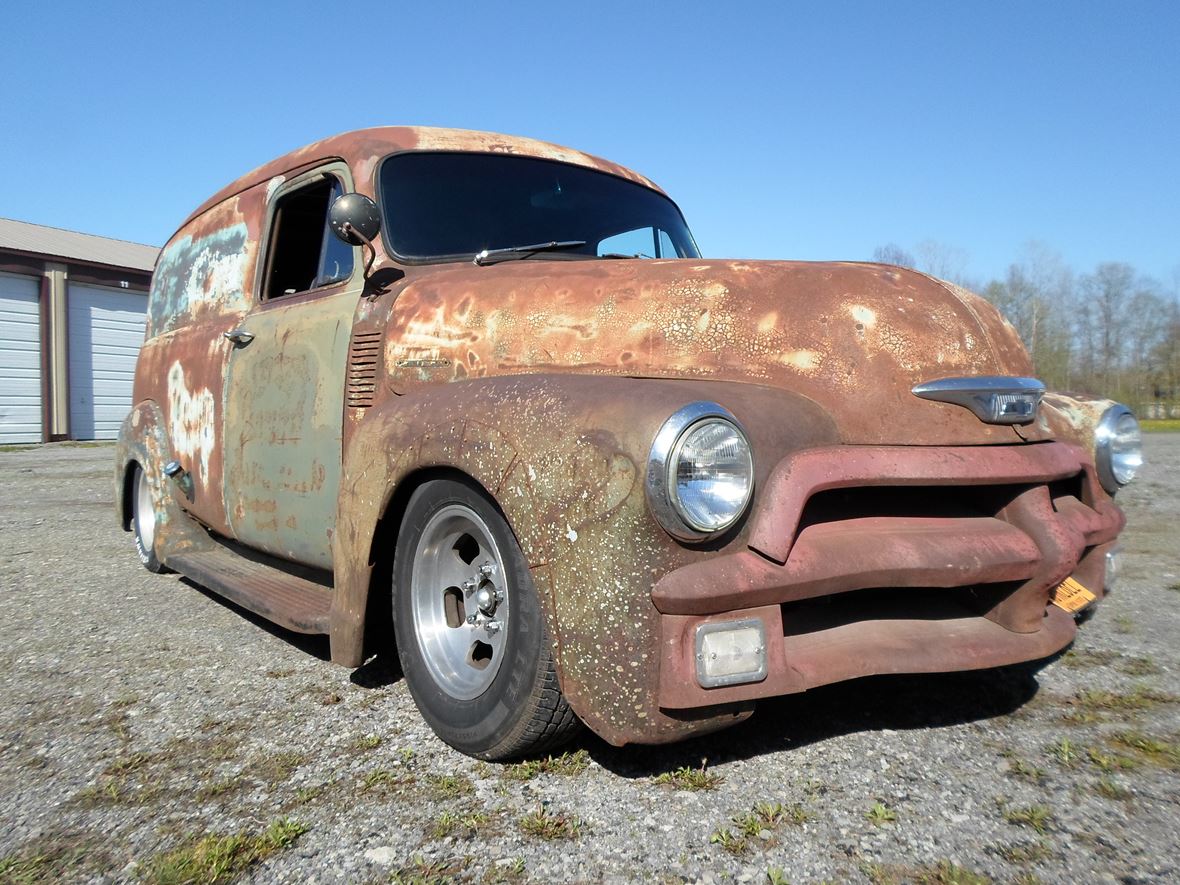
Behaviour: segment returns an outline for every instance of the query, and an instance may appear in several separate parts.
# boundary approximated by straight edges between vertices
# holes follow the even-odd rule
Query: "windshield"
[[[388,157],[380,170],[380,193],[384,216],[383,235],[392,252],[405,259],[420,260],[474,256],[486,250],[517,250],[520,257],[556,260],[573,257],[700,257],[679,209],[668,198],[641,185],[588,168],[536,158],[493,154],[412,152]],[[571,247],[535,249],[534,244],[554,245],[582,241]]]

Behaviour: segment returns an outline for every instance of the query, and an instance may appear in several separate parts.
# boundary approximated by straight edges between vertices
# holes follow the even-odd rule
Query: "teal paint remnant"
[[[148,337],[158,335],[187,323],[191,315],[202,306],[221,312],[245,309],[248,304],[245,275],[248,258],[248,234],[246,223],[238,223],[194,240],[187,235],[175,241],[164,250],[153,277],[148,316]]]

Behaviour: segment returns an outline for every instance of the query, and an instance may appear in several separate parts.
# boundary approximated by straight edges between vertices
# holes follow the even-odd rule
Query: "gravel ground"
[[[1180,622],[1180,433],[1147,437],[1148,469],[1120,498],[1130,517],[1121,587],[1085,627],[1073,651],[1038,670],[866,679],[764,704],[750,722],[717,736],[670,747],[614,749],[588,734],[557,759],[514,766],[479,764],[448,749],[423,724],[395,667],[379,659],[354,672],[328,664],[326,643],[278,630],[176,577],[144,572],[111,514],[111,447],[50,446],[0,452],[0,582],[5,640],[0,651],[0,882],[180,880],[200,861],[256,882],[509,881],[899,882],[1180,881],[1180,661],[1175,640]]]

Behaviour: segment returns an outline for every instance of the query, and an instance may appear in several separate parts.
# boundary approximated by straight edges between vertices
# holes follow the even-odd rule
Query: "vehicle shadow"
[[[738,725],[712,734],[672,744],[612,746],[585,729],[566,750],[584,749],[600,766],[625,779],[649,777],[684,767],[712,766],[800,747],[854,732],[935,728],[985,720],[1014,713],[1034,698],[1038,691],[1037,672],[1067,652],[1069,648],[1041,661],[995,669],[942,674],[872,676],[813,689],[807,692],[760,701],[752,717]],[[324,662],[331,660],[327,636],[303,634],[283,628],[181,575],[180,581],[274,637]],[[394,684],[403,677],[395,650],[371,657],[349,674],[350,683],[368,690]]]
[[[595,761],[616,775],[628,778],[649,777],[683,767],[700,768],[800,747],[855,732],[936,728],[990,719],[1011,714],[1032,700],[1038,691],[1037,672],[1060,655],[1036,663],[996,669],[943,674],[871,676],[760,702],[750,719],[728,730],[670,745],[612,747],[586,731],[574,746],[585,749]]]
[[[273,637],[287,643],[304,653],[325,662],[330,662],[330,643],[326,635],[300,633],[283,627],[248,609],[206,588],[185,576],[179,575],[180,582],[198,591],[208,599],[229,610]],[[395,649],[390,649],[389,653],[379,653],[351,672],[349,678],[351,683],[363,688],[381,688],[395,683],[403,678]]]

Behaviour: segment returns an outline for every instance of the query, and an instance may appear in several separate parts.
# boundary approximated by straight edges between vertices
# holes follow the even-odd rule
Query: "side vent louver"
[[[367,408],[373,404],[376,384],[377,364],[381,357],[381,346],[382,332],[354,333],[350,349],[347,383],[347,404],[349,408]]]

